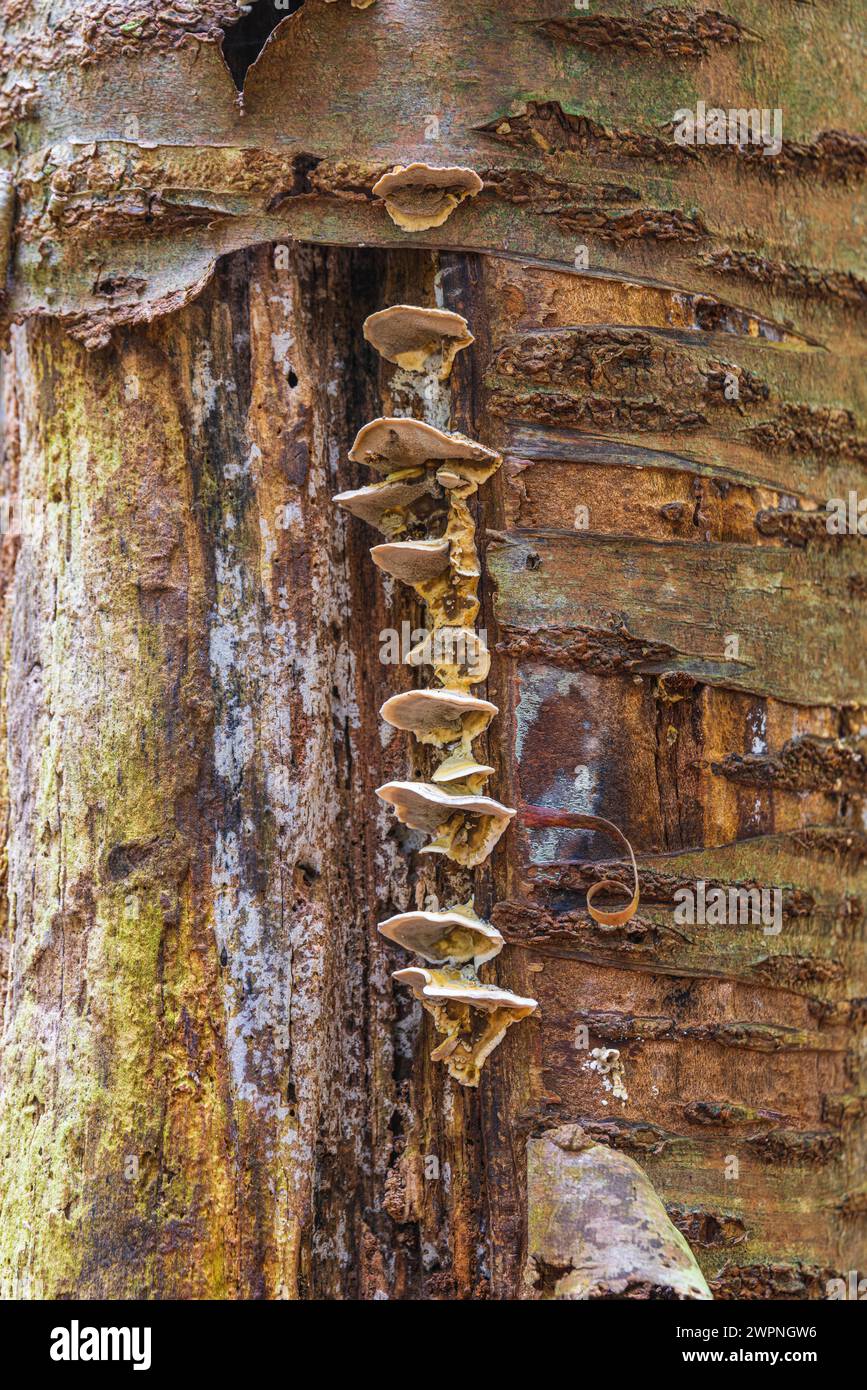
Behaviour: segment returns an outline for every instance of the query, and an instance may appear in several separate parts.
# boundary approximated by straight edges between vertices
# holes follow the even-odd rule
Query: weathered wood
[[[283,236],[332,242],[398,245],[405,237],[370,193],[375,180],[392,165],[416,160],[475,168],[485,179],[486,191],[421,240],[428,246],[511,252],[573,265],[576,242],[588,244],[592,272],[657,281],[731,301],[823,341],[864,311],[865,292],[853,198],[867,166],[855,3],[828,8],[738,0],[736,18],[756,41],[704,44],[661,63],[652,46],[580,42],[557,26],[535,24],[520,0],[382,0],[364,12],[311,0],[281,22],[247,75],[240,101],[218,45],[237,13],[225,0],[167,12],[150,0],[138,0],[119,17],[101,3],[8,6],[2,34],[11,69],[3,115],[22,143],[15,171],[21,205],[12,310],[64,314],[86,339],[99,342],[113,323],[134,322],[179,306],[210,276],[220,253]],[[673,113],[699,99],[727,107],[776,106],[784,110],[784,148],[778,162],[755,150],[740,160],[727,145],[683,150],[672,138]],[[638,0],[610,0],[596,6],[595,22],[624,13],[645,23]],[[825,58],[835,54],[832,81]]]
[[[477,280],[449,302],[470,314],[490,366],[479,371],[472,403],[475,427],[505,451],[500,503],[487,544],[498,703],[511,710],[509,746],[500,750],[520,816],[497,875],[496,925],[526,959],[504,953],[502,978],[541,1000],[533,1047],[511,1063],[531,1084],[509,1100],[513,1126],[534,1132],[568,1122],[636,1157],[691,1243],[716,1296],[822,1296],[829,1271],[858,1265],[865,1235],[858,1211],[865,1153],[860,1122],[835,1097],[861,1087],[858,1054],[864,985],[864,855],[845,779],[805,771],[804,778],[762,775],[803,738],[830,760],[840,734],[859,729],[864,686],[861,593],[864,558],[857,537],[798,547],[749,526],[761,506],[778,505],[786,483],[740,474],[714,492],[713,472],[684,445],[685,431],[670,421],[645,465],[616,412],[585,434],[536,424],[547,388],[533,390],[532,424],[515,425],[508,406],[532,380],[539,345],[552,324],[585,343],[598,309],[570,276],[486,260]],[[522,806],[606,816],[624,829],[638,853],[642,898],[638,917],[620,929],[602,930],[587,916],[583,895],[592,882],[629,875],[606,841],[582,831],[525,827]],[[677,892],[705,886],[779,889],[781,926],[767,935],[761,925],[677,925]],[[740,372],[757,345],[734,326],[724,335],[693,332],[689,361],[705,361],[709,343]],[[604,1091],[593,1049],[619,1049],[626,1100]],[[628,323],[635,291],[609,291],[608,322]],[[638,297],[642,332],[657,327],[663,304]],[[493,1218],[507,1239],[514,1231],[514,1215],[502,1209]],[[587,388],[579,367],[568,374],[570,392]],[[670,505],[687,498],[673,539]],[[725,643],[735,634],[739,660],[725,659]],[[500,406],[506,354],[508,404]],[[589,515],[567,531],[581,503]],[[645,399],[654,400],[662,382],[649,383]],[[632,371],[617,360],[601,373]]]

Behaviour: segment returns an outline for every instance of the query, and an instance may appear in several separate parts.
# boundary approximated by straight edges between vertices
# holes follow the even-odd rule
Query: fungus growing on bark
[[[380,417],[366,424],[358,433],[348,457],[387,475],[405,474],[406,470],[422,469],[448,461],[450,468],[446,471],[461,480],[476,486],[487,479],[501,463],[501,457],[497,452],[458,433],[448,433],[419,420],[399,417]]]
[[[414,588],[426,604],[431,628],[406,659],[410,665],[431,664],[443,688],[405,691],[384,701],[380,714],[389,725],[412,733],[421,742],[447,750],[430,782],[390,782],[377,789],[377,795],[394,809],[400,822],[432,836],[419,853],[440,855],[471,869],[487,858],[516,812],[481,792],[494,767],[476,760],[472,740],[486,730],[498,708],[492,703],[469,693],[469,686],[486,678],[491,662],[484,640],[472,627],[479,609],[478,584],[480,573],[474,521],[466,501],[502,462],[498,453],[468,438],[407,417],[382,417],[361,428],[349,457],[387,475],[384,482],[337,495],[338,504],[378,529],[388,539],[370,550],[376,565]],[[380,924],[379,931],[442,969],[409,968],[394,975],[412,986],[446,1038],[431,1056],[446,1061],[450,1072],[461,1084],[477,1086],[481,1066],[511,1023],[536,1009],[536,1002],[479,982],[473,967],[497,954],[504,943],[499,933],[476,916],[471,903],[445,912],[405,912]],[[386,358],[409,370],[430,370],[431,361],[445,377],[456,351],[473,340],[461,315],[399,305],[371,316],[365,323],[365,335]]]
[[[465,783],[468,789],[473,792],[480,791],[486,780],[495,771],[491,765],[478,763],[471,751],[461,746],[441,763],[432,774],[432,781],[437,784]]]
[[[420,525],[430,526],[440,517],[445,521],[446,502],[438,492],[433,478],[428,474],[413,482],[380,482],[358,489],[336,494],[333,499],[338,505],[387,536],[398,536]]]
[[[414,952],[429,963],[462,966],[472,961],[477,966],[495,957],[503,949],[504,939],[494,927],[477,916],[471,902],[443,911],[413,911],[395,915],[378,924],[378,929],[385,937],[406,949]]]
[[[448,569],[450,546],[447,539],[428,541],[387,542],[371,548],[371,556],[378,567],[394,577],[412,586],[421,586],[435,579]]]
[[[457,313],[435,308],[423,308],[399,304],[374,313],[366,319],[363,328],[365,338],[383,358],[409,372],[424,372],[436,368],[440,379],[448,378],[456,353],[474,341],[465,319]]]
[[[374,196],[384,199],[389,216],[396,225],[406,231],[423,231],[441,226],[464,199],[477,194],[483,186],[482,180],[472,169],[461,167],[436,167],[421,163],[413,163],[407,166],[397,166],[379,179],[372,189]]]
[[[381,524],[393,528],[388,534],[395,535],[408,531],[414,534],[411,540],[391,540],[371,548],[372,559],[380,568],[416,589],[427,605],[435,629],[448,624],[469,625],[474,621],[478,610],[477,584],[480,571],[472,516],[461,497],[452,496],[446,510],[439,514],[432,504],[427,522],[411,522],[407,512],[383,512]],[[445,520],[445,530],[442,535],[430,534],[439,530]]]
[[[443,625],[431,632],[407,654],[406,664],[413,666],[430,665],[442,685],[452,690],[460,690],[486,680],[490,669],[490,654],[481,635],[471,627]]]
[[[389,698],[380,709],[381,717],[394,727],[411,732],[423,743],[442,746],[461,740],[467,744],[486,729],[498,711],[493,703],[461,691],[424,689],[407,691]]]
[[[443,1040],[430,1055],[432,1060],[444,1060],[451,1076],[462,1085],[477,1086],[482,1065],[501,1040],[512,1023],[533,1013],[538,1001],[513,994],[496,986],[483,984],[455,968],[427,969],[420,967],[408,967],[394,972],[393,978],[410,986],[426,1010],[432,1015],[437,1032],[443,1035]]]
[[[439,786],[427,783],[390,782],[377,789],[377,795],[394,808],[400,822],[412,828],[426,831],[435,838],[420,850],[421,854],[440,854],[467,867],[475,867],[486,859],[516,812],[493,799],[473,792],[445,792]]]

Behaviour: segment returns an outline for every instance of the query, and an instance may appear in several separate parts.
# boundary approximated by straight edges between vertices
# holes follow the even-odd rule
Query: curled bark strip
[[[523,823],[533,828],[583,828],[597,830],[619,841],[625,846],[631,861],[633,877],[633,889],[631,898],[627,906],[617,911],[607,912],[592,906],[592,899],[604,890],[618,890],[625,893],[629,891],[623,884],[615,880],[604,879],[590,886],[587,891],[587,909],[590,916],[598,923],[608,926],[620,926],[630,921],[637,911],[640,895],[637,865],[631,844],[616,825],[606,819],[588,814],[549,810],[538,807],[526,807],[522,813]]]

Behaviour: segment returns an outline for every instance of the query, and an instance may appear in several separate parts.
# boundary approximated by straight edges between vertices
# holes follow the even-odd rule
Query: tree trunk
[[[866,158],[854,7],[732,0],[726,16],[617,0],[579,11],[563,0],[531,23],[519,0],[377,0],[367,8],[309,0],[285,17],[262,0],[241,21],[229,0],[175,6],[8,2],[0,36],[9,71],[0,99],[12,234],[3,365],[7,530],[3,541],[2,816],[8,921],[0,955],[0,1292],[28,1298],[525,1298],[666,1296],[665,1279],[637,1242],[633,1266],[576,1276],[591,1237],[587,1194],[648,1180],[630,1224],[653,1221],[684,1270],[677,1296],[818,1298],[865,1262],[864,933],[864,538],[830,533],[825,503],[857,491],[867,455],[863,366],[866,289],[858,239]],[[485,692],[500,712],[476,748],[495,769],[492,794],[519,812],[487,863],[473,870],[430,857],[375,795],[383,782],[430,778],[433,753],[379,720],[382,702],[425,676],[383,659],[383,632],[425,626],[424,605],[371,562],[372,532],[330,499],[371,479],[348,455],[358,429],[376,416],[414,416],[491,446],[504,464],[470,503],[483,562],[480,621],[494,660]],[[508,943],[482,977],[540,1002],[487,1059],[478,1088],[460,1086],[436,1060],[432,1022],[390,972],[408,962],[376,927],[398,911],[471,899]],[[464,315],[475,338],[444,381],[385,362],[363,339],[367,315],[398,303],[441,306]],[[416,161],[476,169],[485,186],[437,227],[403,231],[371,190],[383,172]],[[781,151],[676,143],[671,121],[694,103],[784,111]],[[586,813],[612,821],[635,846],[642,898],[637,916],[610,927],[587,914],[587,888],[629,872],[614,843],[567,822]],[[679,903],[717,888],[780,890],[779,922],[684,921]]]

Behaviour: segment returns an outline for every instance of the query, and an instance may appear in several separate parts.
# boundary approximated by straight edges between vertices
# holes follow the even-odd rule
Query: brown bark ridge
[[[863,536],[827,532],[825,502],[859,492],[865,463],[863,202],[865,105],[856,6],[732,0],[723,12],[637,0],[600,0],[586,17],[561,0],[531,16],[519,0],[380,0],[366,8],[314,0],[245,33],[268,42],[244,73],[235,5],[7,0],[0,18],[0,262],[5,263],[4,485],[18,518],[2,539],[2,774],[6,907],[0,1121],[0,1291],[34,1297],[519,1297],[545,1177],[561,1164],[545,1134],[578,1124],[592,1146],[637,1162],[718,1298],[825,1297],[827,1281],[867,1264],[864,1066],[863,600],[867,589]],[[505,464],[475,513],[486,561],[482,623],[495,659],[486,693],[501,709],[484,754],[518,820],[482,871],[419,864],[416,841],[376,808],[375,786],[430,770],[376,711],[413,672],[380,661],[380,632],[423,617],[370,563],[363,526],[334,512],[331,494],[369,481],[346,458],[359,425],[390,412],[428,418],[498,448]],[[426,901],[470,898],[511,944],[485,976],[541,1004],[490,1058],[477,1095],[461,1091],[431,1062],[429,1025],[388,980],[398,954],[376,934],[376,920]],[[433,393],[373,356],[360,331],[365,315],[393,303],[437,304],[465,315],[477,340]],[[484,185],[437,227],[403,231],[371,190],[387,170],[416,162],[475,170]],[[522,807],[605,816],[636,846],[642,896],[638,917],[607,929],[586,914],[586,888],[623,871],[601,836],[521,822]],[[676,143],[673,113],[696,105],[782,110],[782,149]],[[780,890],[780,925],[677,921],[681,895],[711,889]]]

